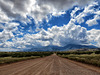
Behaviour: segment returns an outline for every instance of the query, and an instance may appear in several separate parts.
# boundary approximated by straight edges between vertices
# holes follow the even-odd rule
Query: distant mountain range
[[[34,48],[34,47],[30,49],[24,50],[22,51],[66,51],[74,49],[78,49],[87,48],[98,48],[98,47],[91,45],[80,45],[70,44],[68,45],[67,45],[63,47],[53,46],[49,46],[37,48]]]

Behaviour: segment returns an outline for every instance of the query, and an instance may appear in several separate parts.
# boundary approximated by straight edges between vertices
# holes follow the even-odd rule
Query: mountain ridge
[[[98,48],[98,47],[91,45],[77,45],[73,44],[69,44],[63,47],[53,46],[49,46],[37,48],[32,47],[34,48],[23,50],[24,51],[31,51],[29,52],[34,51],[66,51],[74,49],[78,49],[87,48],[91,48],[89,49],[94,48]]]

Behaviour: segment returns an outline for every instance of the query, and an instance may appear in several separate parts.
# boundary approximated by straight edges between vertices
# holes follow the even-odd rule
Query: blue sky
[[[6,49],[12,50],[17,49],[19,50],[28,49],[40,47],[53,46],[58,46],[62,47],[67,45],[69,44],[88,45],[93,45],[99,47],[100,47],[100,4],[100,0],[84,0],[84,2],[83,2],[80,0],[75,1],[71,0],[55,0],[55,2],[54,2],[51,0],[22,0],[24,1],[17,0],[13,0],[15,1],[10,0],[6,2],[6,0],[1,0],[0,3],[0,50],[3,49],[3,50]]]

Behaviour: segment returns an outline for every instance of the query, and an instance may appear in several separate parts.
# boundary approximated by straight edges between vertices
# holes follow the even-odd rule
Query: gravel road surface
[[[73,61],[63,58],[60,57],[55,54],[52,55],[47,57],[34,59],[30,60],[23,61],[19,62],[6,65],[0,66],[0,75],[100,75],[100,68],[97,68],[92,66],[88,66],[88,65]]]

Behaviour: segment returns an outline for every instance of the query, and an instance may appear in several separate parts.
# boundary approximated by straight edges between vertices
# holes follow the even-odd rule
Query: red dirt
[[[34,59],[30,60],[24,61],[19,62],[6,65],[0,66],[0,75],[100,75],[100,68],[92,67],[94,66],[89,66],[85,64],[80,63],[73,61],[63,58],[56,56],[58,55],[53,54],[53,55],[47,57]]]

